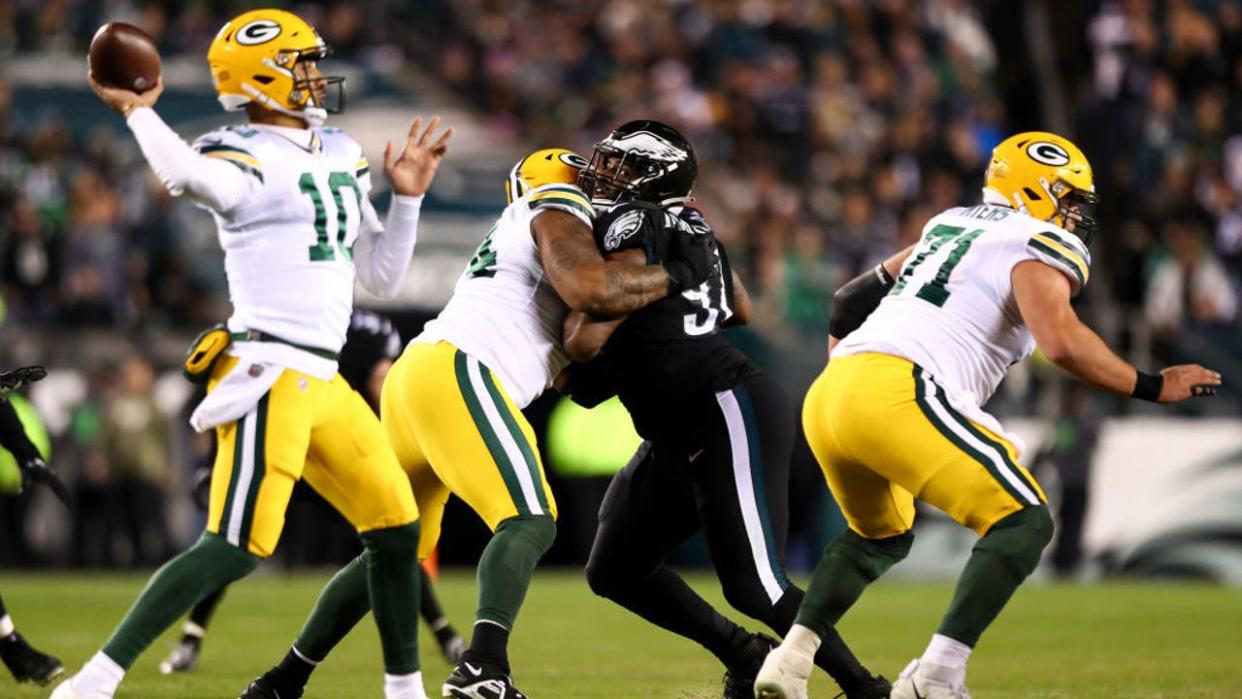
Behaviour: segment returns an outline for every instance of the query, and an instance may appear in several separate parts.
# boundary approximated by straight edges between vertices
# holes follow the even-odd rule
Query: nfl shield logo
[[[253,364],[249,367],[248,374],[251,378],[256,378],[260,376],[264,371],[264,367],[260,364]]]

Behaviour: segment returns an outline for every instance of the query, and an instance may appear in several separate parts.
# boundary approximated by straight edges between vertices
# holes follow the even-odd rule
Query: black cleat
[[[867,680],[838,694],[835,699],[889,699],[892,688],[891,683],[882,676],[872,676]]]
[[[527,699],[526,695],[517,689],[508,673],[500,667],[487,663],[477,663],[464,659],[454,669],[442,686],[442,697],[449,697],[459,699]]]
[[[273,668],[255,680],[239,695],[238,699],[301,699],[304,687],[296,686],[285,686],[289,683],[283,682],[277,667]]]
[[[18,682],[31,681],[41,685],[46,685],[65,671],[59,659],[41,652],[32,647],[18,632],[14,631],[7,637],[0,640],[0,658]]]
[[[160,663],[159,668],[161,674],[168,675],[176,673],[190,672],[196,669],[201,649],[202,640],[197,637],[186,635],[181,640],[173,649],[165,660]]]
[[[778,640],[765,634],[755,633],[739,652],[739,660],[727,668],[724,678],[723,699],[754,699],[754,686],[757,675],[768,653],[780,644]]]
[[[467,647],[464,640],[451,625],[447,625],[435,630],[434,634],[443,657],[447,663],[455,666],[461,662]]]

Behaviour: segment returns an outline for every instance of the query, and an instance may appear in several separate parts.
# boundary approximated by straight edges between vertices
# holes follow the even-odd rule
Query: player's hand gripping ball
[[[137,93],[143,93],[155,87],[159,80],[161,65],[159,54],[155,44],[151,37],[138,27],[121,22],[110,22],[100,27],[93,38],[89,50],[89,66],[91,75],[103,86],[123,89]]]

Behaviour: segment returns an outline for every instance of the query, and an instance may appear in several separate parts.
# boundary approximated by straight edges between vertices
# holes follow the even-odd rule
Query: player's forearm
[[[19,463],[22,464],[39,457],[39,453],[27,436],[17,413],[7,399],[0,397],[0,446],[12,453]]]
[[[379,298],[390,299],[396,296],[407,271],[417,240],[417,231],[423,196],[403,196],[394,194],[385,226],[382,230],[377,228],[363,231],[356,245],[354,258],[358,279],[363,288]]]
[[[1130,396],[1135,386],[1137,371],[1135,367],[1116,355],[1097,334],[1088,327],[1075,319],[1058,332],[1055,337],[1040,346],[1046,357],[1060,368],[1084,383],[1124,396]]]
[[[227,211],[237,204],[248,188],[246,177],[241,171],[224,161],[205,157],[198,153],[164,122],[153,109],[141,107],[130,111],[126,121],[150,167],[171,194],[178,196],[185,193],[216,211]]]
[[[596,321],[586,314],[574,311],[570,313],[564,324],[564,348],[574,362],[583,362],[591,360],[599,354],[611,335],[624,319],[622,318],[606,321]]]
[[[654,265],[637,266],[622,262],[610,261],[602,266],[602,284],[597,285],[596,292],[589,297],[583,311],[597,319],[612,319],[627,315],[669,295],[669,276],[662,266]]]

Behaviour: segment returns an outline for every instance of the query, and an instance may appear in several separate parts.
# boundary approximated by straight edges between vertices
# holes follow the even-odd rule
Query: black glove
[[[697,287],[706,281],[713,266],[713,259],[711,247],[712,236],[679,226],[665,229],[668,236],[668,254],[663,265],[670,279],[669,286],[669,295],[678,294],[685,290]]]
[[[68,490],[56,473],[49,469],[42,459],[32,459],[19,466],[21,473],[23,490],[32,483],[42,484],[50,489],[54,494],[66,507],[70,507],[70,495]]]
[[[47,375],[47,371],[41,366],[35,365],[20,368],[7,372],[0,372],[0,397],[29,383],[33,383],[42,379]]]

